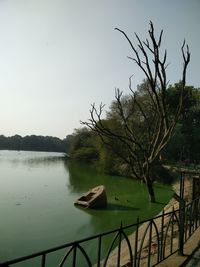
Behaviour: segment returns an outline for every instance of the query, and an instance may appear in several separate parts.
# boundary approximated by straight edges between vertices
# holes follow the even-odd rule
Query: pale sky
[[[7,136],[18,134],[23,136],[32,134],[56,136],[62,138],[72,133],[75,128],[81,127],[80,122],[88,119],[90,106],[94,102],[98,105],[102,102],[106,104],[107,110],[114,97],[116,88],[120,88],[124,93],[128,93],[128,79],[134,73],[133,85],[140,84],[144,77],[135,64],[126,57],[132,55],[129,45],[122,35],[113,28],[118,27],[126,32],[135,45],[134,31],[143,39],[146,39],[150,20],[152,20],[157,33],[164,29],[163,42],[163,48],[168,49],[168,60],[170,64],[167,71],[168,79],[172,83],[177,82],[181,77],[182,60],[180,48],[185,37],[190,48],[191,56],[187,77],[187,84],[200,88],[200,77],[199,73],[200,65],[200,0],[76,0],[0,0],[0,133]]]

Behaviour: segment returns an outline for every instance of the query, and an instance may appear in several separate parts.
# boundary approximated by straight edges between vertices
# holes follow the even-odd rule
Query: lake
[[[126,178],[106,175],[100,173],[86,165],[68,162],[61,153],[14,151],[0,151],[0,258],[0,262],[19,257],[57,246],[86,237],[119,227],[121,222],[126,225],[136,222],[136,218],[145,219],[157,214],[172,196],[172,190],[170,186],[156,184],[155,189],[158,203],[153,204],[148,202],[148,195],[145,185],[141,182]],[[97,210],[81,209],[74,206],[74,201],[81,195],[86,192],[91,188],[100,184],[105,185],[108,199],[108,206],[104,209]]]

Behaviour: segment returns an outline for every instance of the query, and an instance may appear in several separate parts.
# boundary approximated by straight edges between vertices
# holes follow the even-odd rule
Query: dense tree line
[[[67,152],[70,135],[69,137],[62,140],[56,137],[47,136],[43,136],[31,135],[23,137],[19,135],[15,135],[10,137],[7,137],[3,135],[0,135],[0,149],[3,150],[16,150],[37,151],[42,151],[63,152]]]
[[[178,122],[175,128],[173,136],[166,147],[161,153],[157,163],[182,161],[183,162],[200,162],[200,89],[192,86],[186,86],[184,91],[183,104]],[[129,164],[128,164],[119,156],[113,151],[112,147],[117,148],[118,154],[123,153],[124,157],[128,157],[126,148],[119,142],[107,139],[107,142],[113,142],[111,146],[106,146],[99,136],[87,127],[76,129],[71,137],[70,154],[73,159],[88,162],[86,163],[94,164],[99,168],[101,168],[106,173],[129,176],[132,176],[132,172]],[[117,101],[116,100],[112,102],[104,120],[104,124],[110,126],[118,135],[123,130],[119,121],[119,115],[116,110]],[[177,107],[178,100],[178,94],[180,83],[178,83],[173,86],[169,86],[167,93],[167,102],[170,103],[168,111],[170,116],[174,116],[174,111]],[[145,83],[144,83],[137,87],[137,91],[140,96],[140,101],[145,104],[146,111],[149,111],[149,115],[151,115],[150,108],[148,101],[148,97],[145,93],[144,88]],[[138,128],[136,129],[139,133],[141,140],[147,138],[144,128],[141,128],[141,117],[134,114],[132,120],[136,120],[138,123]],[[122,101],[128,115],[128,110],[132,107],[131,102],[133,100],[130,95],[125,95]],[[156,165],[155,163],[155,173],[157,172]]]

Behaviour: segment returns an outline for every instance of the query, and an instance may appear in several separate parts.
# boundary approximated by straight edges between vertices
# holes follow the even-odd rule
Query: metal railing
[[[34,266],[29,262],[33,259],[38,259],[38,266],[44,267],[55,266],[63,267],[64,266],[83,267],[87,266],[92,267],[126,266],[139,267],[141,262],[147,266],[154,266],[178,251],[182,254],[183,250],[184,244],[200,225],[200,198],[198,198],[176,210],[172,209],[172,211],[167,213],[163,211],[160,215],[145,221],[140,221],[137,218],[137,222],[128,226],[121,226],[117,229],[67,244],[23,257],[5,262],[0,264],[1,267],[12,266],[18,263],[27,263],[27,266]],[[104,239],[108,238],[112,238],[112,239],[106,253],[103,248]],[[57,264],[53,263],[49,258],[57,257],[56,252],[60,252],[61,255]],[[93,242],[93,252],[87,250],[87,242]],[[129,233],[134,231],[134,233],[130,238]]]

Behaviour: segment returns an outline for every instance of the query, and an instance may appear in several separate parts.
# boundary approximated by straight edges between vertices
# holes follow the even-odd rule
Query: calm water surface
[[[158,213],[171,197],[172,191],[169,186],[156,185],[156,195],[159,203],[155,204],[148,203],[148,197],[145,186],[139,182],[120,177],[115,177],[103,175],[84,165],[70,164],[63,158],[63,154],[58,153],[36,152],[8,151],[0,151],[0,262],[43,250],[79,239],[118,227],[122,221],[124,225],[136,222],[137,215],[141,219],[148,218]],[[86,210],[75,207],[73,203],[80,195],[89,189],[100,184],[104,184],[106,188],[108,199],[108,204],[107,208],[100,210]]]

